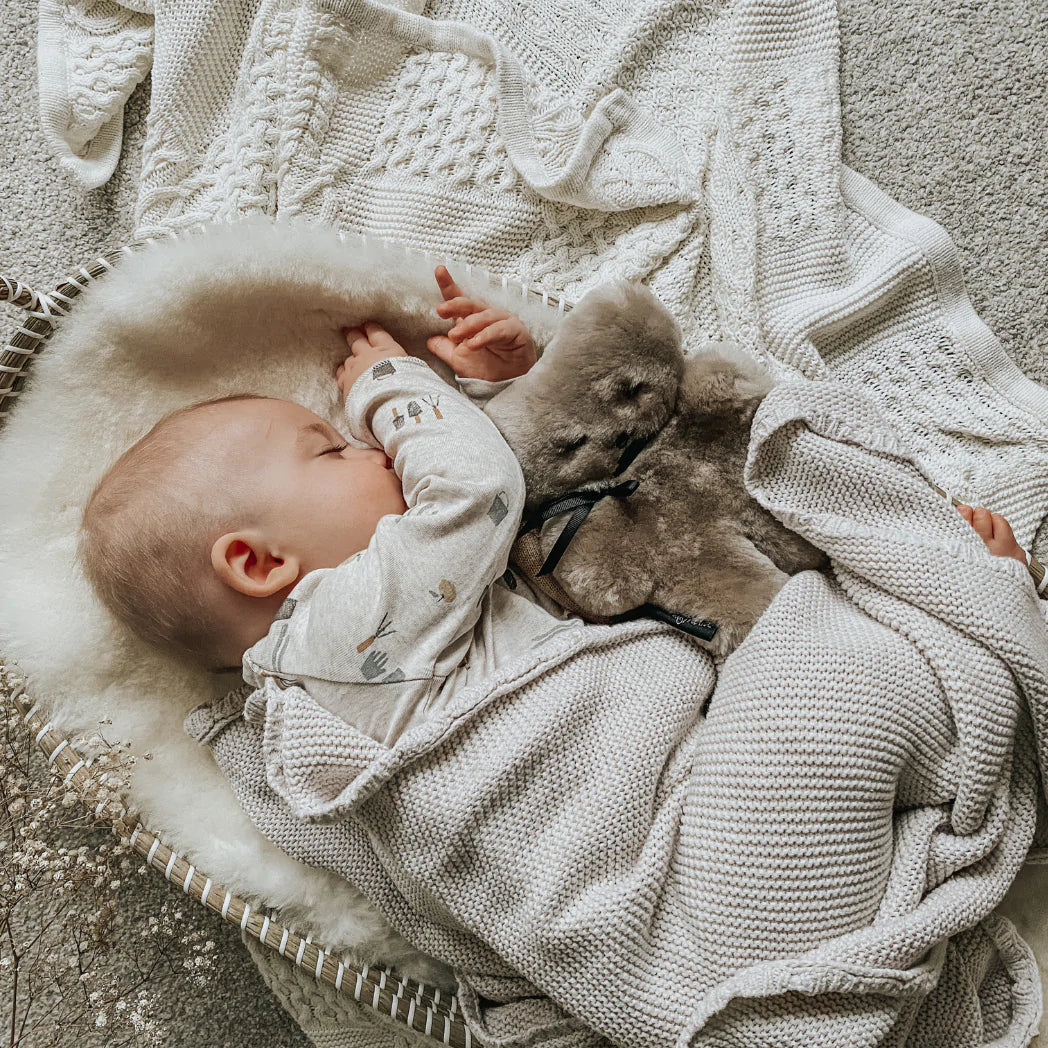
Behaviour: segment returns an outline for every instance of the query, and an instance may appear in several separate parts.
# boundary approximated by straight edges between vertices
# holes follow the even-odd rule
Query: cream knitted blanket
[[[816,378],[832,373],[868,388],[932,477],[960,498],[988,502],[1010,519],[1021,543],[1029,545],[1048,501],[1048,393],[1023,378],[970,308],[950,240],[935,224],[909,213],[839,162],[838,29],[833,0],[710,0],[431,0],[405,0],[389,6],[366,0],[41,0],[40,89],[43,124],[66,167],[89,186],[105,180],[119,150],[119,107],[152,62],[152,102],[137,211],[141,233],[257,211],[304,216],[474,263],[574,298],[598,280],[623,275],[645,279],[677,315],[689,338],[729,337],[780,369]]]

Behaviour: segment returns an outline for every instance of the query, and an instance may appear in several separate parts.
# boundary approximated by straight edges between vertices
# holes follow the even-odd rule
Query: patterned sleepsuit
[[[460,379],[468,397],[445,382],[417,357],[394,357],[379,362],[357,379],[346,398],[347,430],[358,444],[384,448],[403,484],[407,512],[382,516],[368,546],[336,567],[314,570],[300,580],[279,610],[266,636],[243,654],[243,679],[255,689],[300,685],[319,704],[388,747],[413,723],[442,707],[455,692],[564,629],[580,628],[582,620],[564,611],[506,567],[524,506],[524,485],[519,465],[504,439],[479,406],[506,384]]]

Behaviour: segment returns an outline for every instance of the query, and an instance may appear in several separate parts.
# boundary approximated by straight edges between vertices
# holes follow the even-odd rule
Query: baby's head
[[[89,581],[108,608],[133,631],[151,643],[210,668],[238,665],[245,650],[264,636],[283,599],[308,571],[337,565],[368,545],[380,517],[406,510],[401,484],[382,450],[347,448],[340,434],[320,416],[291,401],[242,394],[194,404],[168,414],[115,462],[98,483],[85,508],[78,552]]]

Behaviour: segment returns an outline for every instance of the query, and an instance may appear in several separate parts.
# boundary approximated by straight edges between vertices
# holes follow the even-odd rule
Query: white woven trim
[[[48,758],[48,766],[52,765],[58,756],[69,744],[67,739],[63,739],[53,751]]]
[[[85,766],[84,760],[80,759],[68,772],[64,780],[64,785],[69,785],[72,779],[79,770]],[[136,828],[136,833],[138,832]]]
[[[371,1009],[380,1011],[380,992],[388,987],[392,995],[390,1017],[399,1022],[400,1000],[407,1000],[407,1023],[412,1030],[416,1011],[423,1005],[422,996],[428,987],[416,982],[413,992],[406,981],[379,967],[377,985],[372,983]],[[132,848],[136,848],[140,836],[146,832],[152,837],[145,861],[151,866],[162,841],[136,821],[128,839]],[[370,965],[364,965],[362,971],[355,972],[354,998],[363,1004],[363,984],[371,975]],[[448,1015],[444,1017],[443,1043],[450,1044],[451,1019],[457,1012],[457,999],[452,995]],[[81,768],[90,768],[96,757],[80,758],[64,777],[67,785]],[[322,982],[324,963],[329,954],[318,945],[313,975]],[[306,944],[312,944],[312,932],[299,940],[295,963],[302,968]],[[334,983],[335,990],[341,991],[346,969],[345,963],[338,959]],[[198,870],[191,862],[181,886],[187,894],[191,892],[193,877]],[[69,739],[62,739],[48,757],[52,766],[59,753],[68,747],[76,754]],[[166,879],[171,880],[173,868],[181,856],[170,849],[165,871]],[[211,877],[206,877],[199,902],[206,906],[214,885]],[[432,1034],[435,1011],[433,1006],[426,1005],[426,1034]],[[22,717],[26,726],[40,712],[40,704],[35,702]],[[267,914],[263,921],[258,940],[265,946],[271,920]],[[220,912],[225,920],[234,896],[226,890]],[[241,900],[243,907],[240,928],[245,931],[251,912],[251,906]],[[283,956],[291,933],[290,929],[282,928],[281,942],[277,952]],[[55,726],[50,721],[34,734],[36,745]],[[108,807],[107,801],[100,801],[94,810],[100,817]],[[439,1005],[442,993],[438,987],[433,987],[433,1005]],[[463,1024],[466,1046],[472,1048],[472,1038],[469,1029]],[[11,693],[15,698],[24,693],[24,683],[20,682]],[[109,773],[102,773],[100,780],[106,779]]]

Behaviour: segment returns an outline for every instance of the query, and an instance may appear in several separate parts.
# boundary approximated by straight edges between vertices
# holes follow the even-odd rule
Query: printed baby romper
[[[301,579],[279,610],[267,635],[243,654],[243,680],[257,689],[302,687],[315,702],[378,741],[390,746],[410,724],[433,712],[457,688],[559,630],[576,626],[580,622],[509,577],[507,565],[525,501],[520,467],[504,439],[482,410],[431,370],[423,360],[408,356],[381,360],[356,380],[347,397],[345,411],[350,435],[359,443],[384,448],[403,484],[407,512],[381,518],[368,547],[336,567],[314,570]],[[503,384],[472,382],[462,384],[482,403]]]

